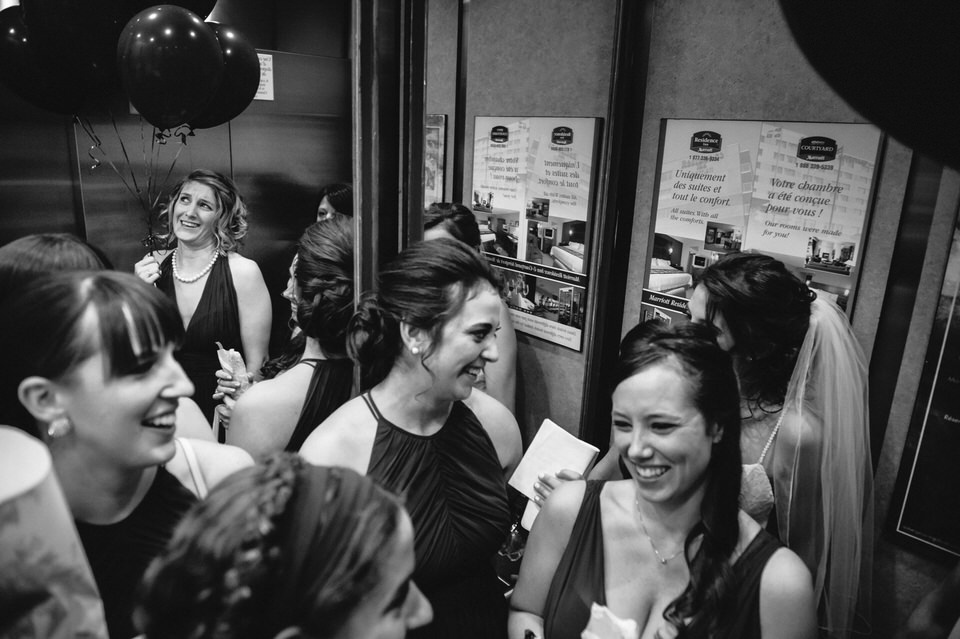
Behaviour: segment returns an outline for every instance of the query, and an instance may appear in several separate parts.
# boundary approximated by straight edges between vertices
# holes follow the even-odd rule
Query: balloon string
[[[143,118],[139,116],[139,130],[140,134],[141,150],[143,158],[143,168],[147,185],[146,202],[143,202],[144,208],[148,205],[151,192],[151,183],[150,176],[152,172],[152,168],[148,160],[147,147],[144,132]],[[150,230],[150,223],[149,221],[150,211],[147,209],[148,231]],[[151,157],[152,155],[152,139],[151,141]]]
[[[107,163],[120,179],[125,188],[136,198],[139,200],[139,195],[130,185],[113,161],[107,156],[102,147],[102,142],[95,132],[91,124],[88,119],[75,116],[75,122],[78,123],[91,140],[92,144],[87,154],[97,163],[90,170],[96,169],[101,163],[98,158],[94,155],[94,150],[102,154]]]
[[[164,189],[169,181],[170,177],[183,149],[187,145],[186,138],[187,137],[195,135],[193,129],[189,125],[185,125],[188,129],[187,133],[182,132],[183,126],[177,128],[177,129],[174,133],[180,140],[180,145],[173,159],[162,184],[163,184]]]
[[[130,161],[128,153],[114,116],[111,109],[108,108],[108,111],[112,125],[117,136],[123,156],[130,174],[134,187],[132,192],[139,203],[143,206],[142,191],[137,181],[136,174]]]

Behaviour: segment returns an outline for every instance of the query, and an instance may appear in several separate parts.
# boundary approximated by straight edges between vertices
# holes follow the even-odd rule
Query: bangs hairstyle
[[[219,173],[204,169],[199,169],[192,172],[175,186],[160,215],[160,225],[168,227],[168,233],[163,237],[169,242],[172,237],[173,210],[183,188],[187,183],[198,183],[209,187],[213,190],[218,209],[214,232],[218,240],[221,253],[238,251],[248,230],[248,211],[243,198],[233,180]]]
[[[29,289],[22,289],[5,301],[6,312],[0,314],[0,346],[7,359],[0,375],[0,414],[4,421],[36,435],[34,421],[17,399],[19,382],[31,374],[55,380],[69,374],[81,363],[98,352],[104,353],[104,374],[109,379],[131,374],[153,359],[167,344],[179,345],[184,333],[181,319],[173,302],[158,290],[131,274],[104,271],[100,272],[63,272],[39,276]]]

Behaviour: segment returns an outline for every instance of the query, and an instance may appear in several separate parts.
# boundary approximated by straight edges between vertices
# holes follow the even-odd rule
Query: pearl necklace
[[[677,557],[684,550],[683,546],[671,555],[665,558],[661,555],[652,538],[647,531],[642,515],[639,504],[639,497],[635,497],[635,505],[638,518],[642,532],[646,536],[657,559],[661,565],[666,565],[671,560]]]
[[[196,275],[192,277],[182,277],[180,274],[178,264],[178,247],[174,249],[172,257],[172,268],[174,276],[177,280],[183,283],[193,283],[205,276],[212,268],[219,256],[219,250],[215,248],[207,265]]]

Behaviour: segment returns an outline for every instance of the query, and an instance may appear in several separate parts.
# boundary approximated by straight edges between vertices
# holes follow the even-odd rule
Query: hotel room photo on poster
[[[480,227],[482,249],[492,265],[499,270],[505,281],[507,301],[516,330],[578,351],[582,349],[584,310],[588,296],[587,275],[599,126],[600,118],[564,117],[502,117],[480,116],[475,118],[472,194],[472,209]]]
[[[754,250],[780,259],[820,295],[833,300],[849,314],[852,309],[872,202],[882,133],[872,124],[758,121],[665,119],[662,123],[658,168],[651,225],[652,243],[641,304],[641,320],[657,318],[667,321],[686,315],[687,305],[700,272],[729,252]]]

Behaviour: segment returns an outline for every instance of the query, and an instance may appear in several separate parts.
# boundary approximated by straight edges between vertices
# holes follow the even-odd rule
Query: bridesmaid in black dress
[[[154,283],[177,303],[186,333],[176,356],[196,388],[195,400],[211,422],[217,402],[212,398],[217,386],[216,372],[220,367],[216,352],[218,340],[226,349],[235,349],[243,355],[250,378],[267,357],[272,317],[269,295],[258,265],[237,252],[247,231],[247,208],[235,184],[227,177],[212,171],[200,169],[194,171],[175,187],[162,215],[169,222],[171,235],[176,239],[176,247],[160,263],[152,252],[135,265],[136,274],[149,283]]]
[[[401,495],[414,523],[417,565],[414,578],[434,607],[434,623],[410,633],[414,637],[497,639],[506,636],[506,602],[494,569],[494,558],[511,524],[505,478],[514,469],[522,451],[517,421],[503,405],[472,386],[487,364],[498,359],[496,336],[500,316],[499,279],[471,248],[454,240],[440,239],[408,248],[380,272],[376,296],[365,298],[351,323],[348,345],[352,356],[360,363],[366,393],[346,403],[310,435],[300,453],[315,464],[348,466],[370,476],[385,487]]]

